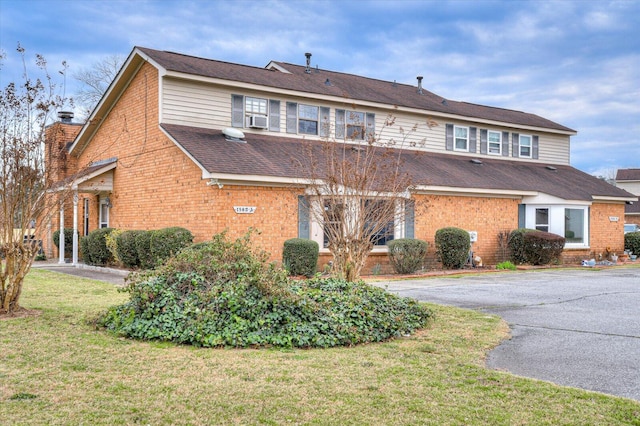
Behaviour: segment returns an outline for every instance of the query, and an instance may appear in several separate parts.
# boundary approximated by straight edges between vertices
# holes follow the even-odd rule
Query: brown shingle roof
[[[632,168],[628,169],[618,169],[616,176],[616,181],[622,181],[626,180],[633,181],[640,181],[640,169],[636,168]]]
[[[366,101],[467,117],[498,121],[506,123],[550,129],[575,134],[574,130],[536,115],[518,111],[449,100],[426,90],[419,94],[416,86],[413,86],[320,69],[312,69],[311,73],[305,73],[305,67],[286,63],[273,62],[287,70],[292,74],[273,70],[195,57],[176,53],[136,47],[167,70],[200,76],[254,84],[275,88],[305,92],[310,94],[335,96],[344,98],[347,104],[352,100]]]
[[[471,163],[472,157],[451,154],[420,152],[415,153],[404,155],[404,171],[408,173],[415,184],[445,187],[515,191],[538,191],[564,199],[591,201],[595,197],[633,197],[633,195],[602,180],[569,166],[555,164],[552,171],[545,164],[498,159],[482,158],[482,164]],[[314,142],[263,134],[246,134],[246,143],[227,141],[220,130],[163,124],[164,130],[209,173],[218,174],[254,175],[289,178],[306,178],[304,168],[297,165],[308,160],[308,146],[312,147],[316,155],[321,155],[323,142]]]

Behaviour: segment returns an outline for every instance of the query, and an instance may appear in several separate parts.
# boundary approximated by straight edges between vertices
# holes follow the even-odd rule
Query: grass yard
[[[41,315],[0,321],[0,425],[48,424],[91,424],[212,425],[216,424],[437,425],[544,425],[640,425],[640,402],[549,384],[483,368],[485,353],[507,336],[508,328],[499,318],[471,311],[433,306],[437,316],[429,328],[415,335],[381,344],[326,350],[272,350],[199,349],[158,342],[137,342],[115,337],[91,326],[89,320],[106,307],[122,302],[127,295],[117,292],[112,285],[41,270],[30,271],[21,301],[23,307],[41,310]]]

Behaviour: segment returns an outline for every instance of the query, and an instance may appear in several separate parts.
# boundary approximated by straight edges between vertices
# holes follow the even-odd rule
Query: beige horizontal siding
[[[355,110],[375,113],[376,121],[376,133],[381,143],[391,143],[395,146],[434,152],[447,153],[445,145],[445,130],[447,122],[462,126],[473,126],[478,128],[477,145],[477,153],[463,153],[456,151],[456,154],[481,157],[526,161],[536,161],[555,164],[569,164],[569,136],[543,133],[533,133],[527,130],[520,130],[513,128],[489,126],[469,121],[446,121],[442,119],[434,120],[431,116],[392,110],[393,125],[385,125],[389,114],[387,110],[356,106]],[[237,94],[280,100],[280,133],[275,133],[264,130],[244,128],[245,133],[263,133],[276,134],[282,137],[299,137],[299,135],[286,133],[286,102],[294,102],[330,108],[331,138],[335,135],[334,129],[336,109],[354,110],[353,102],[332,102],[305,98],[303,93],[300,97],[286,96],[282,95],[277,97],[270,93],[262,93],[254,91],[244,91],[208,84],[187,81],[165,77],[163,81],[162,94],[162,123],[208,128],[221,129],[231,126],[231,94]],[[479,153],[480,148],[479,129],[484,129],[530,134],[539,136],[539,160],[513,158],[511,154],[507,157]],[[429,127],[427,120],[435,121],[437,125]],[[304,135],[307,140],[314,136]]]

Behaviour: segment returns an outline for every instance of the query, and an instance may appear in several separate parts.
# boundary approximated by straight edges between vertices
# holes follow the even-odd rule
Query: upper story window
[[[501,132],[493,131],[489,130],[487,134],[488,146],[488,154],[501,155],[502,153],[502,136]]]
[[[454,126],[454,150],[459,151],[469,151],[469,128],[465,127]]]
[[[232,126],[242,128],[266,129],[278,132],[280,131],[280,101],[240,95],[232,95]]]
[[[335,116],[335,135],[336,139],[365,140],[366,138],[373,137],[375,130],[375,114],[341,109],[336,109]]]
[[[256,114],[267,115],[267,99],[263,99],[251,97],[245,97],[245,112],[248,114]]]
[[[520,157],[531,158],[532,156],[532,137],[528,135],[519,135],[519,155]]]
[[[329,120],[330,111],[328,107],[320,107],[312,105],[300,104],[293,102],[286,102],[286,113],[287,133],[310,135],[317,135],[323,137],[328,136]]]
[[[318,135],[319,108],[317,106],[313,106],[301,104],[298,105],[298,134]]]

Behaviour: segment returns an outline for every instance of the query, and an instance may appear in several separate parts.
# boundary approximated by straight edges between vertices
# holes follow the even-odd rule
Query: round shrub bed
[[[185,249],[156,270],[142,272],[133,276],[125,290],[131,295],[130,301],[122,305],[113,307],[101,316],[99,324],[123,336],[146,340],[155,339],[208,347],[322,347],[345,346],[382,341],[409,333],[426,325],[432,314],[425,306],[411,299],[402,298],[362,282],[350,283],[343,280],[317,278],[296,281],[288,279],[286,271],[266,262],[267,254],[252,249],[248,236],[229,242],[222,233],[214,237],[213,241]]]

